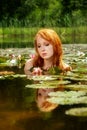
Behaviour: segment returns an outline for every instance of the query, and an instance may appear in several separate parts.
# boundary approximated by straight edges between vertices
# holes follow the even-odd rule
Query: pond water
[[[73,71],[63,75],[57,74],[53,75],[52,72],[50,76],[32,77],[27,78],[23,71],[23,67],[24,65],[25,59],[27,59],[29,55],[30,54],[34,53],[34,50],[32,49],[27,48],[23,49],[12,48],[8,49],[1,49],[0,53],[0,108],[0,130],[30,130],[64,130],[86,130],[87,128],[87,46],[86,44],[80,45],[82,44],[76,45],[77,44],[71,45],[64,45],[64,59],[67,63],[71,65],[73,69]],[[13,59],[10,59],[9,61],[8,54],[15,54],[17,59],[17,56],[21,54],[22,58],[21,62],[17,62],[17,64],[11,64],[14,62],[9,62]]]

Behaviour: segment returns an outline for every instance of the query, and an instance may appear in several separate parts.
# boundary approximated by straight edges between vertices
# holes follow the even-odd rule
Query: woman
[[[63,71],[70,71],[71,69],[71,67],[63,62],[62,57],[63,59],[63,53],[61,41],[59,37],[55,31],[51,29],[42,29],[38,31],[35,37],[35,47],[36,53],[34,58],[33,59],[29,59],[26,63],[24,69],[26,75],[39,75],[43,74],[44,71],[48,71],[51,67],[57,67]]]

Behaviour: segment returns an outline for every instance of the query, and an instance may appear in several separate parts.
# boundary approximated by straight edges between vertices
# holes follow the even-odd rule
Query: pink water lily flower
[[[32,60],[35,56],[35,54],[31,54],[29,55]]]

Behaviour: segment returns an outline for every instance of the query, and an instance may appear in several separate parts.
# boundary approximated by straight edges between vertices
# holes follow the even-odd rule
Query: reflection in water
[[[63,90],[63,86],[61,84],[61,88],[57,89],[59,88],[41,89],[41,88],[37,90],[36,89],[26,88],[25,85],[30,84],[32,84],[32,82],[31,82],[25,78],[18,78],[12,79],[13,78],[5,80],[0,80],[0,130],[50,130],[86,130],[87,123],[87,119],[76,117],[71,116],[67,116],[64,114],[65,110],[72,106],[63,106],[55,104],[51,104],[46,101],[47,98],[49,98],[48,93],[50,92],[57,91],[61,89]],[[38,107],[40,110],[40,111],[37,109]],[[43,111],[45,112],[42,112]]]
[[[56,108],[57,108],[58,104],[51,103],[47,101],[47,98],[49,98],[49,95],[47,95],[51,92],[53,92],[57,90],[58,89],[52,88],[39,88],[41,89],[37,89],[36,95],[36,99],[37,105],[40,110],[41,111],[45,112],[49,112]]]

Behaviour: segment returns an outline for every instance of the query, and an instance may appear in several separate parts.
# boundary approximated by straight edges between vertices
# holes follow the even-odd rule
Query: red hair
[[[37,37],[40,36],[46,40],[51,44],[53,45],[53,52],[54,50],[53,59],[53,66],[60,66],[60,63],[62,59],[62,56],[63,54],[61,41],[58,35],[54,30],[50,29],[42,29],[38,31],[35,37],[35,49],[37,54],[36,55],[34,59],[34,66],[43,67],[44,63],[43,59],[41,58],[38,52],[37,45]]]

